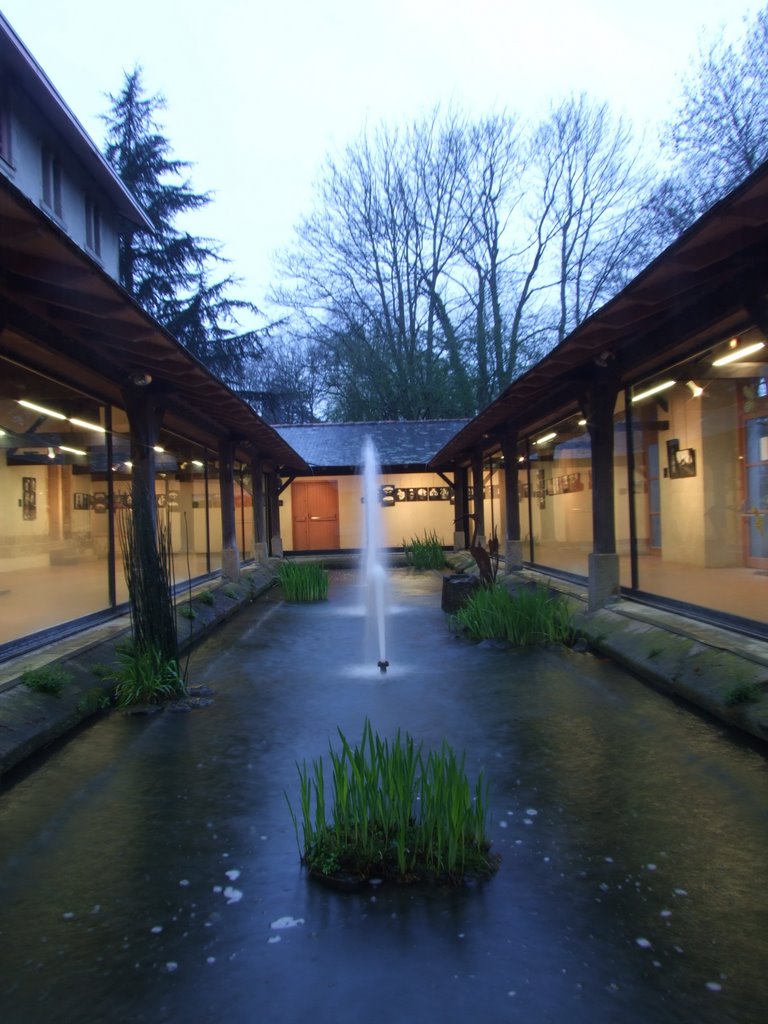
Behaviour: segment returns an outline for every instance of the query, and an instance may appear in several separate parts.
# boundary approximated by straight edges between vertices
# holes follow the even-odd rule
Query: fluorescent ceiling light
[[[87,455],[87,452],[85,451],[62,445],[58,446],[60,451],[71,453],[76,455],[85,456]]]
[[[153,450],[157,453],[165,453],[165,449],[161,446],[157,445],[153,446]]]
[[[543,444],[553,439],[557,436],[557,432],[552,432],[545,435],[533,442],[536,446],[537,445]]]
[[[198,460],[192,460],[192,465],[193,465],[199,468],[204,468],[204,463]]]
[[[18,404],[26,408],[37,412],[48,417],[60,420],[65,420],[68,418],[63,414],[58,412],[25,400],[17,400]]]
[[[579,419],[577,425],[580,426],[586,426],[587,424],[587,420],[583,418]]]
[[[74,417],[70,417],[69,422],[76,426],[91,430],[97,431],[102,433],[106,433],[106,429],[102,425],[78,419]]]
[[[765,342],[758,342],[747,346],[735,349],[719,359],[713,361],[712,365],[717,367],[729,364],[761,350],[765,347]]]
[[[669,380],[654,386],[633,396],[631,400],[634,403],[641,400],[666,390],[674,386],[677,381]]]

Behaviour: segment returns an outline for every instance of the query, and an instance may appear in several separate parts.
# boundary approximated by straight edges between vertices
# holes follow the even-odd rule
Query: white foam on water
[[[227,878],[231,881],[236,881],[240,876],[241,872],[237,869],[232,869],[225,872]]]
[[[228,885],[223,891],[223,894],[227,899],[228,904],[239,902],[244,894],[239,890]]]
[[[708,981],[705,986],[709,991],[714,992],[718,992],[722,991],[722,985],[718,982]]]
[[[647,949],[652,948],[652,943],[648,939],[641,937],[635,939],[637,945],[642,948]]]
[[[163,931],[163,927],[160,925],[154,925],[150,930],[152,934],[159,934]]]
[[[171,961],[165,964],[165,968],[170,974],[178,969],[178,963]]]
[[[275,944],[281,942],[282,937],[279,935],[275,936],[273,936],[269,938],[268,937],[267,943],[270,944]]]
[[[273,921],[270,925],[271,929],[280,930],[296,927],[306,921],[302,918],[295,918],[288,916],[284,916]]]

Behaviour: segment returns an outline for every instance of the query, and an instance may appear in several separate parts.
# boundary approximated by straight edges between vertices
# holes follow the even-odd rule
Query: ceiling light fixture
[[[64,421],[68,418],[61,413],[25,400],[17,400],[17,403],[26,408],[39,413],[48,417]]]
[[[697,384],[692,380],[686,381],[687,386],[690,390],[693,397],[696,398],[700,397],[703,394],[704,388]]]
[[[86,456],[87,452],[86,451],[62,445],[58,446],[60,451],[82,456]]]
[[[675,385],[676,381],[670,380],[661,383],[636,394],[631,399],[632,403],[637,402],[666,390],[667,390]]]
[[[70,417],[69,422],[76,426],[106,434],[106,428],[98,424],[78,419],[74,417]]]
[[[553,439],[557,436],[557,432],[552,432],[545,435],[533,442],[536,446],[537,445],[543,444]]]
[[[740,348],[736,348],[727,354],[713,361],[712,366],[718,367],[726,365],[739,360],[749,355],[751,355],[761,350],[765,347],[765,342],[758,342]]]

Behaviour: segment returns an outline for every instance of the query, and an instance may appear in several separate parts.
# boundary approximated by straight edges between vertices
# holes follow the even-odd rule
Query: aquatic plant
[[[340,753],[330,748],[331,777],[330,782],[331,806],[328,814],[323,758],[298,766],[302,837],[299,841],[299,819],[286,795],[302,862],[316,875],[342,879],[394,878],[400,881],[461,882],[467,877],[487,878],[497,870],[499,858],[491,854],[486,831],[488,818],[487,787],[481,772],[473,789],[466,776],[464,753],[459,758],[444,740],[440,749],[424,756],[410,735],[397,732],[394,741],[381,740],[366,717],[360,744],[353,747],[339,728]]]
[[[116,681],[115,698],[118,707],[124,708],[132,705],[159,703],[183,695],[186,691],[186,685],[175,659],[165,657],[159,649],[150,647],[139,648],[135,647],[131,650],[117,650],[118,667],[113,671],[113,677]]]
[[[453,620],[474,640],[494,639],[505,640],[517,646],[526,646],[544,643],[571,643],[576,637],[572,614],[564,600],[558,596],[554,596],[544,587],[519,588],[512,596],[504,586],[496,584],[478,589],[455,615]]]
[[[407,564],[412,565],[415,569],[423,570],[442,569],[445,565],[445,555],[442,542],[434,530],[429,532],[425,531],[423,537],[413,537],[410,542],[403,541],[403,549]]]
[[[308,602],[326,600],[328,595],[329,579],[329,574],[320,564],[311,562],[301,562],[283,561],[279,566],[278,579],[286,600],[294,602]]]

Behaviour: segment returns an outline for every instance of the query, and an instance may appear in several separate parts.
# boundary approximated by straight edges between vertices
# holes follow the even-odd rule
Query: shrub
[[[197,594],[197,599],[203,604],[211,607],[214,603],[214,596],[211,590],[206,589]]]
[[[303,846],[299,841],[299,821],[288,799],[301,857],[312,873],[326,876],[339,875],[360,880],[375,877],[412,881],[461,882],[466,876],[488,877],[497,869],[499,859],[491,854],[487,835],[487,789],[481,773],[472,791],[464,770],[464,754],[459,759],[444,740],[440,750],[424,756],[408,734],[402,739],[399,730],[393,742],[379,739],[366,718],[360,746],[352,747],[340,729],[341,753],[330,750],[332,806],[331,821],[326,818],[326,793],[322,758],[313,762],[311,770],[298,764]]]
[[[759,683],[739,682],[732,686],[725,696],[725,702],[727,706],[734,707],[742,704],[758,702],[761,698],[762,694],[762,688]]]
[[[278,578],[283,590],[286,600],[296,602],[305,602],[326,600],[328,595],[329,574],[320,564],[309,562],[297,562],[283,561],[279,566]]]
[[[409,544],[403,539],[403,548],[407,564],[412,565],[419,570],[442,569],[445,564],[445,556],[442,543],[434,531],[429,532],[425,531],[424,536],[412,538]]]
[[[526,588],[516,591],[513,597],[503,586],[495,585],[477,590],[457,613],[454,618],[473,640],[494,639],[504,640],[519,646],[546,643],[570,643],[576,638],[570,610],[562,598],[554,597],[543,587]]]
[[[191,604],[186,604],[178,607],[178,614],[186,619],[193,620],[197,617],[197,612]]]
[[[46,693],[54,696],[59,697],[65,684],[71,681],[71,675],[59,666],[50,665],[23,671],[21,678],[21,683],[36,692]]]
[[[120,708],[138,704],[157,703],[183,695],[187,690],[177,662],[172,659],[165,659],[160,651],[155,648],[140,650],[135,648],[130,651],[117,651],[118,667],[113,674],[116,681],[115,694],[116,703]]]

